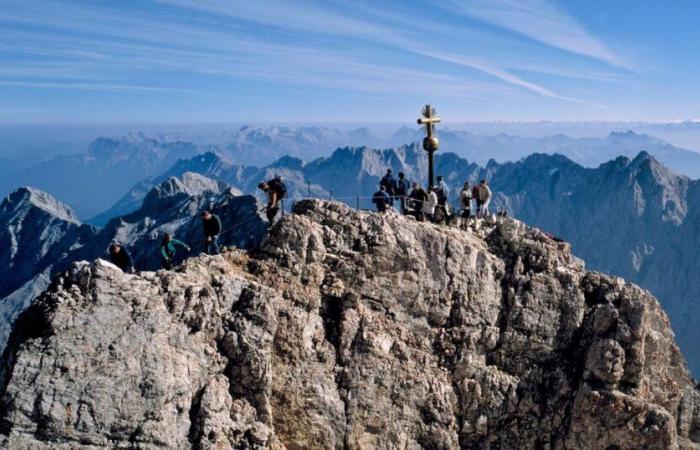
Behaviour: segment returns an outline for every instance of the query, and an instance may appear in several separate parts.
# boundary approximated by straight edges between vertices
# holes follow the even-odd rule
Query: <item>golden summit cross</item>
[[[432,187],[434,184],[434,171],[433,156],[434,152],[438,150],[439,146],[439,139],[434,134],[434,130],[435,124],[440,123],[441,119],[437,116],[437,112],[435,108],[428,104],[421,111],[422,117],[417,120],[417,123],[425,127],[427,135],[423,140],[423,149],[428,152],[428,163],[429,175],[428,173],[429,182],[428,187]]]

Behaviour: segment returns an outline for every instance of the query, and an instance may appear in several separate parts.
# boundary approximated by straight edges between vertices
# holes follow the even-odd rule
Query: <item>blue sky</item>
[[[426,1],[307,0],[164,0],[142,1],[62,0],[0,0],[0,123],[147,123],[270,122],[413,122],[422,104],[432,102],[447,121],[532,120],[667,120],[700,118],[700,29],[695,21],[700,14],[700,2],[691,0],[663,1],[444,0]]]

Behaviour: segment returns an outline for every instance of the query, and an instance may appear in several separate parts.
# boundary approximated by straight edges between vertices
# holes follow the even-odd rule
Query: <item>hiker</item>
[[[205,242],[205,253],[212,255],[218,255],[220,250],[219,249],[218,241],[222,228],[221,221],[218,215],[214,214],[207,210],[204,210],[201,214],[203,228],[206,237]]]
[[[273,179],[259,184],[257,187],[267,193],[268,197],[268,204],[266,208],[266,215],[269,223],[271,226],[279,210],[279,206],[281,199],[285,197],[287,193],[287,189],[282,179],[278,174]]]
[[[410,185],[403,172],[399,172],[398,176],[398,180],[396,184],[396,190],[395,195],[399,198],[400,204],[401,213],[406,215],[406,198],[409,192]]]
[[[376,206],[378,212],[384,212],[392,208],[392,200],[389,194],[386,190],[385,185],[380,184],[379,190],[373,194],[372,201]]]
[[[472,191],[469,182],[465,182],[463,187],[460,193],[460,200],[462,211],[463,227],[466,228],[468,224],[469,220],[471,216],[471,211]]]
[[[475,217],[478,218],[480,217],[481,207],[481,203],[479,199],[479,186],[481,186],[477,183],[472,186],[472,199],[474,200],[476,208],[475,209]]]
[[[387,169],[386,173],[380,182],[380,186],[384,187],[385,191],[391,198],[393,203],[393,197],[397,194],[395,194],[397,187],[397,183],[395,178],[393,177],[391,169]]]
[[[449,189],[447,185],[442,176],[437,176],[438,186],[435,191],[437,196],[439,208],[440,217],[447,223],[449,212],[447,207],[447,203],[449,195]]]
[[[110,244],[109,251],[110,261],[115,265],[121,269],[125,273],[133,273],[134,271],[133,262],[130,254],[126,248],[121,245],[117,243]]]
[[[172,269],[173,265],[173,260],[176,254],[176,251],[178,246],[184,249],[188,252],[192,250],[188,245],[183,242],[173,238],[170,233],[165,233],[163,239],[161,243],[160,250],[162,262],[162,267],[167,270]]]
[[[482,179],[480,182],[478,192],[478,203],[480,203],[479,214],[478,218],[483,218],[488,212],[488,208],[492,194],[490,189],[487,184],[486,180]]]
[[[410,203],[409,204],[417,221],[424,221],[424,208],[426,203],[428,199],[428,194],[417,182],[413,182],[413,189],[409,196]]]
[[[438,204],[438,199],[435,186],[430,186],[427,200],[423,206],[423,212],[430,222],[434,222],[435,218],[435,211]]]

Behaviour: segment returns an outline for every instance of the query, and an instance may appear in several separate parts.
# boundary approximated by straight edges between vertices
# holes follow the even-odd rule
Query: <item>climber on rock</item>
[[[110,261],[115,265],[121,269],[125,273],[133,273],[134,271],[133,262],[130,254],[126,248],[121,245],[117,243],[110,244],[109,251]]]
[[[372,201],[376,206],[378,212],[384,212],[392,209],[392,199],[386,189],[385,184],[380,184],[379,190],[373,194]]]
[[[413,189],[409,196],[409,205],[412,210],[416,220],[420,221],[424,221],[424,208],[426,203],[428,199],[428,194],[417,182],[413,182]]]
[[[464,183],[464,185],[460,193],[460,201],[462,209],[462,224],[463,228],[467,228],[471,215],[471,211],[472,191],[471,187],[468,181]]]
[[[264,191],[268,196],[268,203],[266,209],[266,214],[269,224],[272,225],[279,211],[279,207],[280,201],[287,195],[287,188],[280,176],[276,175],[273,179],[259,184],[258,188]]]
[[[205,253],[212,255],[216,255],[220,253],[218,241],[222,228],[220,217],[218,215],[214,214],[207,210],[204,210],[201,214],[202,221],[205,237]]]
[[[162,267],[167,270],[171,270],[173,266],[173,262],[177,252],[177,247],[180,247],[184,249],[188,252],[192,250],[188,245],[183,242],[173,238],[170,233],[165,233],[162,240],[160,248],[161,257],[162,263]]]
[[[399,172],[398,176],[398,180],[396,184],[396,188],[395,195],[399,199],[400,203],[400,209],[402,214],[406,214],[406,199],[409,192],[410,185],[403,172]]]
[[[479,184],[478,188],[477,207],[477,218],[483,218],[489,213],[488,209],[492,193],[486,181],[487,180],[482,179]]]

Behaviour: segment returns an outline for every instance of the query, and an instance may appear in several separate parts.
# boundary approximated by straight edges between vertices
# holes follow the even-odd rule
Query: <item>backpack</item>
[[[276,179],[274,179],[270,181],[269,180],[268,185],[272,190],[278,194],[280,198],[284,198],[287,194],[287,190],[286,186],[282,180]]]

